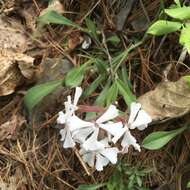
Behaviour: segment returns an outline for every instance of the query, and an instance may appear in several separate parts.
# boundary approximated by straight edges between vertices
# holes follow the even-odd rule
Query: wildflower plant
[[[104,167],[110,163],[115,164],[117,163],[117,158],[118,154],[124,154],[128,152],[129,146],[133,146],[136,150],[141,151],[140,146],[137,142],[136,138],[131,134],[130,130],[135,129],[144,130],[148,125],[152,121],[150,116],[142,109],[140,103],[133,102],[130,107],[130,113],[128,122],[123,122],[118,120],[119,112],[115,105],[110,105],[106,111],[100,116],[95,120],[90,121],[86,121],[77,116],[77,112],[78,108],[77,104],[82,93],[82,89],[80,87],[76,87],[75,94],[72,102],[71,96],[67,96],[67,100],[65,103],[65,112],[60,111],[57,119],[57,123],[63,127],[60,131],[61,139],[63,142],[63,148],[74,148],[75,146],[80,149],[79,152],[84,162],[88,164],[92,169],[94,166],[97,171],[102,171]]]

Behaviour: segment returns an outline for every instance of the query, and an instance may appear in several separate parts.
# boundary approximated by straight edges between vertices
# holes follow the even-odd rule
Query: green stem
[[[115,75],[117,71],[125,59],[128,57],[129,53],[144,43],[145,40],[147,40],[147,36],[145,33],[145,36],[141,39],[143,40],[141,40],[135,44],[132,44],[125,52],[121,60],[120,61],[116,66],[113,72]]]

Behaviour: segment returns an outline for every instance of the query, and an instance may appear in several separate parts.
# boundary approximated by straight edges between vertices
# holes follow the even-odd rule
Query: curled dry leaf
[[[152,119],[155,123],[160,122],[164,122],[168,120],[180,117],[184,115],[190,111],[190,88],[187,83],[183,78],[182,78],[175,82],[162,82],[153,90],[144,94],[144,95],[138,98],[138,103],[139,101],[142,105],[144,110],[148,112],[152,118]]]
[[[34,58],[31,57],[21,53],[15,53],[11,51],[5,50],[1,50],[0,53],[0,71],[1,69],[0,76],[0,96],[8,95],[14,92],[16,87],[22,84],[23,80],[26,79],[32,79],[35,70],[33,64]]]
[[[10,139],[14,133],[16,129],[22,126],[25,121],[24,118],[18,115],[14,115],[10,118],[9,119],[9,120],[4,123],[0,125],[0,141],[4,140],[5,139]]]

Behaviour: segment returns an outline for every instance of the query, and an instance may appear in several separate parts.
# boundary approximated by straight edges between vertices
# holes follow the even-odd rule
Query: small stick
[[[96,183],[96,181],[94,177],[89,171],[86,165],[82,159],[77,149],[74,150],[74,151],[81,164],[88,176],[91,176],[94,183]]]

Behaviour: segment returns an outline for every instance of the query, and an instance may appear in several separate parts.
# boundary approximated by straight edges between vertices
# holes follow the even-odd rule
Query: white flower
[[[72,96],[67,96],[67,101],[63,104],[65,104],[65,113],[61,112],[63,111],[59,112],[59,115],[57,119],[57,123],[60,124],[66,124],[66,123],[68,119],[69,118],[74,115],[75,111],[78,109],[77,104],[80,97],[82,93],[82,89],[80,87],[76,87],[74,98],[74,100],[72,104],[71,97]]]
[[[121,150],[125,153],[128,152],[128,149],[131,144],[136,150],[140,151],[139,152],[141,151],[140,146],[137,142],[137,141],[134,136],[132,136],[127,126],[124,128],[126,129],[125,134],[122,140],[121,145],[123,148],[123,150]]]
[[[116,143],[123,134],[125,131],[123,127],[123,126],[122,122],[118,122],[114,123],[109,121],[112,120],[118,116],[119,114],[119,110],[115,107],[117,106],[111,105],[109,107],[103,115],[96,120],[96,124],[99,128],[103,129],[109,133],[109,135],[111,135],[113,136],[112,141],[114,143]]]
[[[145,111],[141,109],[141,104],[139,103],[133,102],[131,105],[130,109],[130,113],[128,123],[125,125],[124,130],[125,128],[125,133],[121,143],[121,145],[123,148],[123,152],[127,152],[130,145],[132,145],[136,150],[141,151],[140,146],[137,142],[137,141],[134,136],[132,136],[129,130],[129,129],[133,129],[137,128],[140,130],[144,130],[152,120],[150,116]]]
[[[122,136],[125,131],[123,127],[123,126],[122,122],[112,123],[114,122],[108,122],[118,116],[119,112],[114,105],[110,105],[109,107],[104,114],[97,119],[94,123],[90,122],[87,122],[82,120],[76,116],[72,116],[70,120],[69,126],[74,132],[73,131],[73,136],[77,141],[78,142],[83,143],[87,138],[95,129],[96,128],[100,128],[106,131],[111,135],[113,136],[112,141],[112,142],[116,143],[121,136]]]
[[[104,166],[108,165],[109,162],[113,163],[111,164],[116,164],[117,162],[117,155],[119,152],[118,148],[114,147],[110,147],[108,143],[108,138],[106,138],[100,141],[97,140],[99,130],[97,127],[94,132],[84,143],[81,148],[80,153],[81,154],[84,161],[85,162],[91,167],[95,167],[97,171],[102,171]]]
[[[130,107],[130,114],[129,118],[128,123],[129,128],[132,129],[138,128],[140,130],[144,130],[152,120],[150,116],[149,116],[147,112],[146,112],[142,109],[141,108],[141,104],[139,103],[133,102]]]
[[[82,120],[76,116],[74,115],[72,116],[66,117],[65,121],[65,125],[64,129],[59,130],[62,137],[61,136],[61,141],[64,141],[63,146],[65,148],[73,148],[75,146],[75,142],[77,142],[81,143],[85,141],[86,137],[92,133],[94,129],[93,128],[94,124],[90,122],[85,122],[87,121]],[[83,131],[83,133],[81,133],[82,132],[81,129],[87,127],[89,128],[85,128],[89,130],[90,131]],[[58,113],[60,114],[60,118],[63,114],[63,113]],[[75,136],[76,132],[78,132],[77,135],[77,137]],[[80,134],[79,131],[79,129],[80,130]]]
[[[70,127],[70,123],[72,122],[73,118],[78,117],[76,116],[75,115],[75,111],[78,109],[77,104],[80,97],[82,93],[82,89],[80,87],[76,87],[73,103],[71,100],[71,96],[69,96],[67,97],[67,101],[65,103],[65,113],[61,112],[59,112],[59,115],[57,119],[57,123],[60,124],[65,124],[65,128],[60,130],[61,137],[61,141],[63,141],[63,147],[66,148],[71,148],[75,146],[75,142],[72,137],[72,131],[76,129],[78,125],[73,128]],[[85,121],[84,122],[85,124]]]

